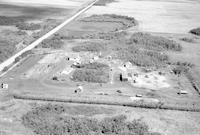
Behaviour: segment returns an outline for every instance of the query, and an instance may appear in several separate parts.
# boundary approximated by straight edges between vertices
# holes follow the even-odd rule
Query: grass
[[[77,68],[74,72],[72,76],[72,80],[75,81],[84,82],[101,83],[107,83],[109,80],[109,66],[101,63],[97,63],[96,62],[92,63],[86,64],[81,64],[75,67]]]
[[[159,135],[159,133],[152,133],[150,132],[148,127],[145,123],[140,120],[138,120],[128,121],[126,116],[124,115],[119,115],[112,117],[106,117],[101,120],[98,120],[94,118],[84,117],[75,116],[71,115],[63,115],[67,109],[62,105],[55,105],[47,104],[36,108],[22,116],[22,123],[27,127],[33,130],[34,133],[42,135],[62,135],[66,134],[73,135],[123,135]]]
[[[198,28],[197,28],[190,30],[190,33],[200,36],[200,27]]]
[[[81,52],[81,51],[85,52],[89,51],[90,52],[99,52],[105,50],[106,50],[106,46],[101,43],[97,42],[87,42],[83,43],[83,45],[79,45],[72,48],[73,51],[76,52]]]

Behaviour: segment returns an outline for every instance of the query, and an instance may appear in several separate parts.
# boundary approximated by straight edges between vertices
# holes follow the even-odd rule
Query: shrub
[[[198,28],[197,28],[190,30],[190,33],[200,36],[200,27]]]
[[[33,110],[28,112],[24,115],[22,117],[22,121],[23,125],[33,130],[36,134],[45,135],[62,135],[66,134],[73,135],[98,135],[96,134],[103,135],[155,135],[159,135],[159,133],[153,133],[149,132],[148,126],[143,122],[140,120],[127,121],[127,117],[124,115],[120,115],[112,117],[106,117],[102,120],[101,121],[93,118],[83,117],[64,115],[67,108],[63,107],[63,105],[53,105],[50,104],[46,105],[42,105],[44,106],[34,108]]]
[[[28,23],[18,23],[17,25],[16,23],[16,27],[21,30],[37,30],[41,28],[41,25],[40,24]]]

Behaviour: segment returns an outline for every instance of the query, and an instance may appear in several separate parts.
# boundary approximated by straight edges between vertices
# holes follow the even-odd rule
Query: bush
[[[200,36],[200,27],[198,28],[197,28],[190,30],[190,33]]]
[[[45,135],[62,135],[66,134],[73,135],[98,135],[96,134],[103,135],[155,135],[161,135],[158,133],[153,133],[149,132],[148,126],[143,122],[140,120],[127,121],[127,117],[124,115],[120,115],[112,117],[106,117],[102,120],[100,121],[96,119],[93,118],[83,117],[64,115],[67,108],[63,107],[63,105],[55,105],[47,104],[49,105],[44,105],[40,107],[37,107],[31,111],[30,111],[24,115],[23,114],[22,121],[23,125],[33,130],[36,134]]]
[[[27,23],[18,23],[17,25],[16,23],[16,27],[21,30],[38,30],[42,27],[41,26],[40,24],[29,23],[31,24]]]

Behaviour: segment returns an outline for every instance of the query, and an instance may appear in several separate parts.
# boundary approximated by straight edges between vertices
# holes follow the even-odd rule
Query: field
[[[116,1],[100,1],[87,11],[51,37],[45,40],[37,47],[15,60],[16,66],[5,75],[0,78],[1,82],[9,84],[8,92],[0,93],[0,98],[4,104],[0,104],[0,112],[5,119],[0,119],[1,133],[8,135],[14,133],[22,135],[28,133],[31,135],[39,134],[40,135],[52,134],[56,135],[71,134],[71,135],[78,134],[105,135],[103,134],[124,135],[132,134],[139,135],[199,135],[200,131],[199,124],[200,100],[199,96],[200,92],[200,45],[199,47],[200,39],[198,35],[190,33],[191,29],[199,27],[197,23],[200,18],[198,15],[194,15],[199,9],[196,1],[186,1],[182,2],[174,1],[129,1],[118,0]],[[15,29],[32,29],[39,29],[38,25],[32,24],[27,25],[25,21],[24,27],[16,24]],[[186,12],[186,7],[190,12],[190,17],[184,20],[182,15]],[[168,12],[179,3],[181,6]],[[144,9],[149,2],[152,6]],[[192,23],[182,24],[183,20]],[[138,5],[140,10],[132,9]],[[186,2],[194,8],[188,8]],[[158,23],[160,19],[164,19],[163,23]],[[144,17],[151,14],[152,15],[144,19]],[[144,16],[140,13],[143,9]],[[176,22],[181,23],[179,27]],[[16,20],[22,20],[17,17]],[[35,37],[41,37],[36,34]],[[97,11],[104,11],[100,13]]]

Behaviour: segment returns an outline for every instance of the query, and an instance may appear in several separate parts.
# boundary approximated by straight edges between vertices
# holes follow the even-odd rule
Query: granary
[[[128,77],[126,73],[122,72],[121,74],[120,72],[120,79],[119,77],[120,81],[124,82],[127,81],[128,81]]]

